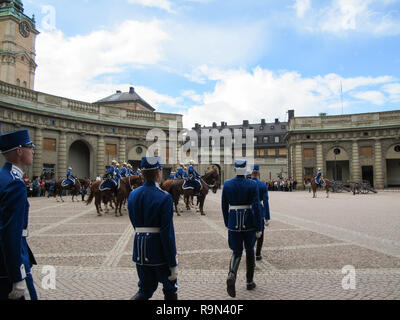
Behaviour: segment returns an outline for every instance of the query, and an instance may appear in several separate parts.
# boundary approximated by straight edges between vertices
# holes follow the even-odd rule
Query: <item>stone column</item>
[[[321,168],[323,173],[324,171],[325,173],[325,168],[324,164],[323,153],[322,143],[320,142],[317,143],[316,152],[316,162],[317,168]]]
[[[126,156],[127,158],[126,151],[126,138],[122,137],[120,139],[119,150],[118,151],[119,157],[120,169],[122,169],[122,164],[127,161]]]
[[[34,141],[35,147],[35,151],[33,163],[33,176],[37,176],[40,177],[42,173],[43,169],[42,157],[43,147],[43,136],[42,129],[40,128],[36,128],[35,131],[35,136]]]
[[[297,185],[299,186],[303,186],[303,173],[302,154],[302,148],[301,143],[297,143],[295,147],[295,161],[294,165],[295,171],[295,178],[297,181]]]
[[[67,141],[66,132],[62,131],[60,134],[59,138],[58,149],[58,165],[56,170],[57,174],[56,178],[64,177],[66,175],[67,167]]]
[[[103,136],[99,136],[98,138],[97,145],[97,176],[103,177],[105,173],[105,147],[104,138]]]
[[[359,181],[361,180],[361,174],[359,158],[359,150],[358,143],[355,139],[353,142],[352,149],[352,163],[351,168],[352,172],[351,177],[352,180]]]
[[[384,187],[383,163],[382,160],[382,150],[381,141],[378,139],[375,140],[374,155],[374,177],[375,183],[374,187],[377,189],[383,189]]]

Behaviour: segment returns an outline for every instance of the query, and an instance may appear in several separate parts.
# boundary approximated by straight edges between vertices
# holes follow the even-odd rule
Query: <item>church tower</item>
[[[12,84],[34,90],[35,71],[37,66],[35,62],[35,42],[36,36],[40,33],[36,30],[34,16],[30,18],[23,13],[24,9],[21,0],[0,0],[0,80]]]

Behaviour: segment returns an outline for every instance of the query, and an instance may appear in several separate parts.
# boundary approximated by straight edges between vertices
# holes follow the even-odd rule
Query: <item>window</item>
[[[276,149],[267,149],[268,151],[268,156],[275,156],[276,154]]]
[[[314,168],[304,168],[305,172],[305,176],[312,176],[310,177],[314,176]]]
[[[54,120],[50,120],[50,125],[53,126],[55,125],[55,121]]]
[[[42,173],[44,179],[50,179],[54,178],[55,172],[55,164],[43,164],[43,168]]]
[[[275,143],[280,143],[280,137],[279,136],[275,136]]]
[[[56,151],[56,139],[43,138],[43,150],[52,151]]]
[[[20,86],[20,79],[17,79],[16,81],[16,85],[19,86]]]
[[[27,87],[27,82],[25,81],[24,80],[23,85],[26,89]]]
[[[372,147],[368,146],[366,147],[361,147],[361,155],[364,156],[371,156],[373,152]]]
[[[137,147],[136,149],[136,153],[140,155],[140,153],[141,155],[143,151],[142,147]]]
[[[282,124],[281,129],[286,129],[286,127],[287,126],[283,125]]]
[[[395,153],[396,152],[400,152],[400,145],[396,145],[394,148]]]
[[[303,152],[304,156],[304,158],[313,158],[315,155],[315,150],[311,148],[304,148]]]
[[[255,137],[254,136],[253,141],[254,144],[258,142],[257,137]]]
[[[106,155],[117,155],[117,145],[113,144],[107,144],[106,147]]]
[[[263,142],[266,143],[270,142],[269,141],[269,137],[268,136],[264,136],[263,138]]]
[[[111,133],[115,133],[115,128],[110,128],[109,131]]]
[[[279,148],[278,151],[279,149],[279,153],[277,153],[281,156],[286,156],[287,154],[287,149],[285,148]]]
[[[274,130],[275,127],[273,125],[269,127],[271,128],[269,129]]]
[[[265,154],[265,149],[256,149],[256,156],[259,157],[263,157]]]

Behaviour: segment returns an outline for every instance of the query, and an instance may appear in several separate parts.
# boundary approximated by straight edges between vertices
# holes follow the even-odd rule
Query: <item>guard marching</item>
[[[227,280],[227,292],[232,297],[236,297],[235,283],[236,285],[236,278],[244,247],[246,252],[246,270],[247,290],[253,290],[256,286],[253,280],[255,265],[255,258],[254,249],[256,238],[261,237],[262,231],[262,215],[260,206],[259,191],[258,186],[256,182],[245,178],[247,164],[247,160],[243,159],[236,159],[234,165],[236,177],[225,182],[222,193],[222,208],[224,221],[225,225],[228,229],[228,239],[229,247],[233,251],[229,267],[229,272]]]
[[[128,200],[128,207],[130,220],[136,233],[134,239],[133,260],[136,264],[137,271],[139,279],[139,290],[132,299],[135,300],[147,300],[151,298],[156,290],[159,282],[163,284],[163,291],[165,300],[177,300],[177,254],[173,221],[173,201],[170,194],[162,190],[159,186],[162,176],[161,159],[158,157],[142,157],[141,168],[145,182],[143,186],[138,188],[131,193]]]
[[[257,239],[256,246],[256,261],[262,260],[261,252],[264,239],[264,229],[265,231],[264,222],[267,227],[270,217],[269,198],[268,193],[268,189],[265,183],[259,180],[260,178],[259,165],[254,165],[251,175],[251,179],[257,183],[259,188],[259,194],[260,202],[261,206],[260,206],[262,214],[262,236]]]
[[[12,299],[13,300],[24,300],[26,299],[37,300],[37,296],[31,272],[32,265],[36,265],[36,261],[27,243],[28,231],[29,203],[27,199],[27,195],[26,186],[23,180],[23,169],[27,166],[32,166],[34,150],[33,152],[34,145],[30,139],[28,130],[20,130],[18,131],[6,134],[0,136],[0,151],[4,155],[6,162],[0,172],[0,300]]]

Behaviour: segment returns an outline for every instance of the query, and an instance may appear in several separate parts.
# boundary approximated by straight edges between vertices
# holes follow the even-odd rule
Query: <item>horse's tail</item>
[[[92,201],[94,197],[94,193],[95,192],[91,191],[89,196],[86,202],[86,205],[89,205]]]

